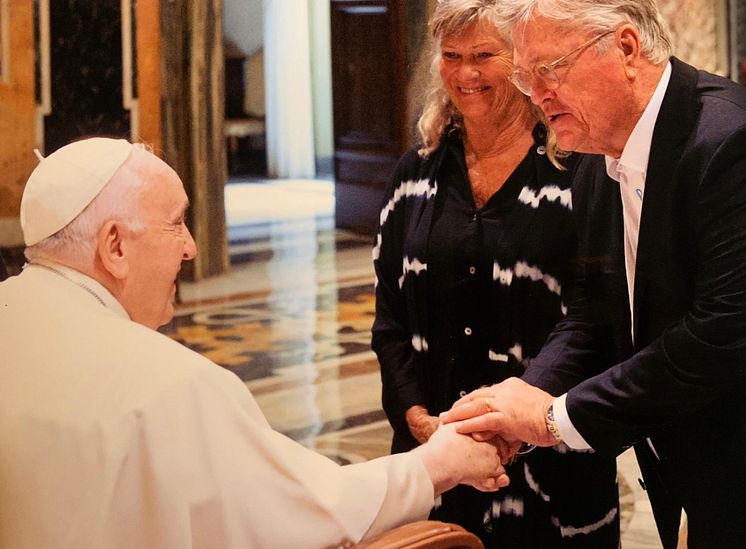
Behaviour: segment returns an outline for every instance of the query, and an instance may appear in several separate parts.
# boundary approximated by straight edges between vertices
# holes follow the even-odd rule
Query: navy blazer
[[[702,72],[672,57],[672,74],[653,133],[640,227],[635,279],[633,344],[624,261],[622,208],[618,184],[607,176],[603,155],[584,155],[573,174],[573,203],[579,229],[580,262],[574,297],[567,318],[560,323],[523,378],[555,395],[567,392],[567,410],[575,428],[596,451],[613,455],[649,436],[658,455],[651,453],[646,443],[638,444],[638,455],[665,545],[673,546],[680,505],[688,511],[690,547],[746,547],[746,341],[746,88],[726,79]]]

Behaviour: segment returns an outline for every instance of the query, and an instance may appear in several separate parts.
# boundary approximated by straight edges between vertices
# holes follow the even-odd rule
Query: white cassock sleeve
[[[245,385],[236,376],[176,342],[128,319],[125,311],[101,285],[79,273],[62,276],[33,265],[21,274],[0,283],[0,334],[3,338],[0,362],[0,547],[18,549],[194,549],[311,548],[332,546],[424,517],[433,503],[433,486],[418,456],[398,455],[344,468],[272,430]],[[105,307],[78,283],[96,288],[105,299]]]
[[[151,536],[164,536],[176,546],[202,548],[303,548],[326,547],[371,536],[403,523],[426,518],[433,502],[433,487],[423,463],[417,456],[402,454],[344,467],[272,430],[246,387],[232,374],[213,365],[186,380],[177,381],[171,389],[158,392],[157,401],[143,410],[132,429],[135,442],[122,468],[113,501],[122,501],[123,509],[110,515],[109,535],[128,540],[131,547],[153,547]],[[153,521],[151,530],[146,523],[132,530],[130,520],[141,520],[143,504]]]

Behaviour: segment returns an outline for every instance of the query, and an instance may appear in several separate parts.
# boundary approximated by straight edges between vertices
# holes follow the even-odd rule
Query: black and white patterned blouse
[[[401,158],[382,208],[373,254],[376,277],[376,317],[373,328],[373,347],[381,364],[384,409],[394,429],[393,452],[405,451],[417,445],[403,416],[411,405],[425,405],[432,416],[449,408],[456,399],[476,388],[522,374],[566,309],[575,253],[575,242],[569,174],[553,167],[546,156],[543,127],[537,126],[534,145],[504,185],[479,209],[474,205],[461,140],[456,134],[445,138],[441,147],[424,160],[413,149]],[[573,452],[563,445],[553,449],[537,449],[510,468],[511,486],[495,494],[486,495],[464,486],[445,494],[433,517],[459,523],[479,535],[488,547],[499,542],[499,547],[618,547],[619,524],[615,461],[587,453]]]

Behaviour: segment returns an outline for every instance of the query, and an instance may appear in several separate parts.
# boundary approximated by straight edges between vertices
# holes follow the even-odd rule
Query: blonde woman
[[[403,452],[427,441],[438,424],[438,413],[449,409],[459,397],[479,387],[522,375],[565,310],[576,245],[568,171],[561,169],[557,154],[529,102],[507,79],[513,69],[511,45],[498,31],[500,3],[494,0],[440,0],[431,20],[431,29],[438,46],[433,83],[419,125],[422,144],[404,155],[398,166],[380,216],[380,225],[373,254],[377,278],[373,345],[381,366],[384,408],[394,430],[392,452]],[[615,461],[562,447],[534,450],[507,468],[512,485],[495,495],[459,488],[444,494],[432,517],[460,523],[481,537],[488,548],[617,548],[620,540]],[[561,161],[570,167],[572,157]]]

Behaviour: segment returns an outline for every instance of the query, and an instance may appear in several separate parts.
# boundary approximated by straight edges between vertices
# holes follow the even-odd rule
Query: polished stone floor
[[[370,350],[370,330],[374,314],[373,275],[370,251],[372,239],[333,229],[333,187],[327,182],[304,181],[253,185],[229,185],[226,192],[232,269],[229,274],[195,284],[183,283],[180,288],[180,301],[174,321],[162,331],[237,374],[250,389],[274,428],[342,463],[363,461],[387,453],[391,432],[380,405],[380,382],[376,357]],[[619,480],[622,499],[623,548],[628,549],[660,548],[647,498],[637,482],[639,475],[633,454],[627,452],[619,457]]]

